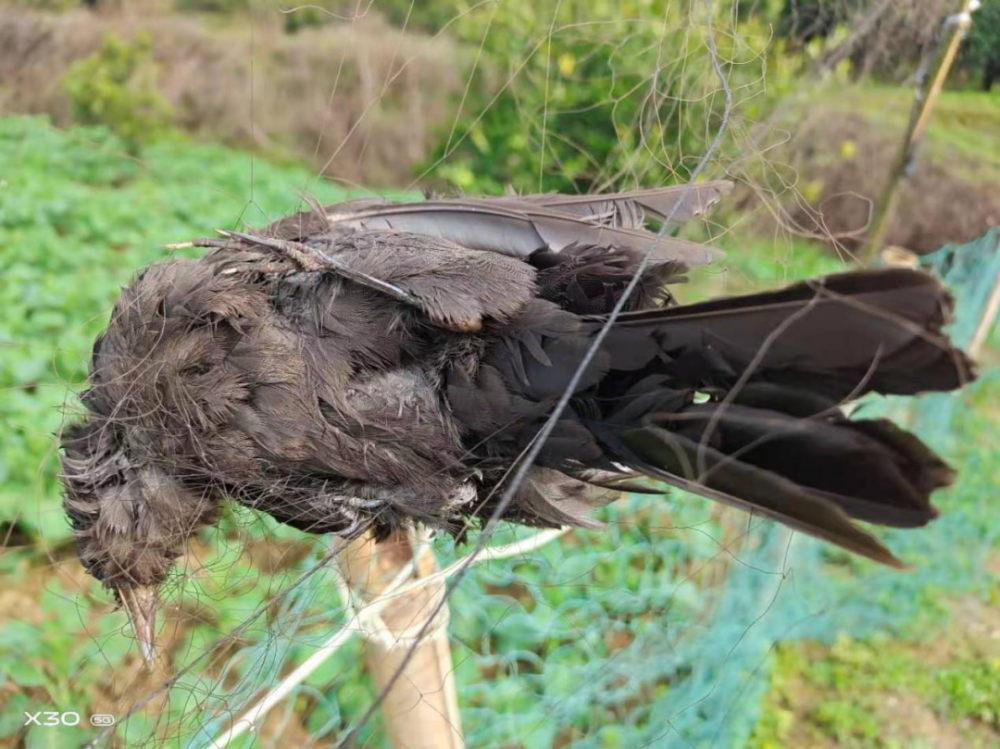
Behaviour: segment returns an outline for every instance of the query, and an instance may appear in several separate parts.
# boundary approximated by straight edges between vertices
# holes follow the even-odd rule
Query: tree
[[[973,16],[973,24],[967,35],[962,53],[962,67],[972,74],[979,74],[983,91],[990,91],[994,83],[1000,76],[1000,0],[983,0],[982,6]]]

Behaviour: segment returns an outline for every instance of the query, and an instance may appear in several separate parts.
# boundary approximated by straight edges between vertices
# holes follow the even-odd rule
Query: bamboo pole
[[[979,0],[961,0],[961,12],[946,18],[936,43],[923,60],[917,73],[917,84],[914,104],[903,142],[877,204],[869,238],[861,257],[867,263],[874,259],[882,246],[892,214],[899,184],[904,175],[912,168],[917,148],[929,121],[934,106],[956,56],[962,41],[971,24],[971,13],[979,7]]]
[[[1000,276],[996,281],[978,326],[968,347],[968,354],[974,361],[978,359],[987,337],[1000,311]]]
[[[403,590],[384,606],[363,633],[367,667],[377,691],[386,689],[412,646],[417,650],[386,697],[381,709],[389,741],[393,749],[462,749],[464,745],[447,628],[448,612],[446,604],[432,622],[424,639],[416,644],[416,637],[434,611],[445,591],[445,579],[409,590]],[[369,602],[376,600],[390,588],[398,586],[400,572],[408,572],[408,581],[434,576],[437,571],[437,563],[424,533],[396,533],[377,545],[370,533],[350,544],[338,557],[338,565],[348,587],[359,599],[354,607],[361,610]]]

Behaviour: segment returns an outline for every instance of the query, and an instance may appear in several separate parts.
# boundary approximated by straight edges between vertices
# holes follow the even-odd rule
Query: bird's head
[[[117,602],[127,613],[143,658],[151,665],[154,659],[155,617],[158,606],[158,591],[167,578],[190,537],[201,527],[215,518],[215,504],[210,496],[193,491],[177,479],[150,462],[133,462],[114,424],[96,418],[66,430],[63,439],[62,478],[64,485],[64,506],[72,524],[78,555],[85,569],[112,592]]]
[[[239,445],[226,437],[225,424],[248,390],[238,377],[221,365],[241,336],[224,314],[227,310],[238,316],[248,300],[238,294],[226,296],[226,286],[196,263],[178,262],[151,267],[122,292],[107,329],[95,344],[87,392],[81,397],[87,412],[83,421],[66,429],[63,436],[62,480],[64,485],[64,506],[74,531],[78,554],[86,570],[105,585],[128,614],[144,659],[151,662],[158,592],[190,538],[217,515],[220,477],[233,473],[244,458]]]

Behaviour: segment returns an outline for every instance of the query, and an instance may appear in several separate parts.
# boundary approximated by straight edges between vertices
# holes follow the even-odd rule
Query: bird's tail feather
[[[885,420],[850,421],[838,413],[804,419],[778,411],[715,403],[692,406],[675,414],[651,414],[639,424],[627,426],[609,424],[591,425],[592,430],[613,461],[663,482],[741,509],[754,511],[878,561],[899,567],[899,561],[872,535],[852,523],[853,519],[894,527],[920,527],[938,515],[930,501],[931,492],[950,483],[953,471],[917,439]]]
[[[618,320],[608,340],[613,368],[649,369],[654,358],[670,357],[671,363],[661,369],[676,383],[682,380],[695,387],[753,381],[780,383],[838,398],[854,397],[869,391],[898,394],[953,390],[974,379],[973,366],[962,352],[952,347],[942,329],[950,320],[953,299],[933,276],[905,269],[844,273],[774,291],[684,306],[625,314]]]
[[[625,316],[609,334],[610,370],[603,385],[606,408],[600,420],[586,422],[609,459],[677,487],[766,516],[880,562],[896,566],[901,564],[876,538],[851,520],[897,527],[920,527],[937,516],[929,494],[951,482],[953,471],[915,436],[884,420],[848,420],[838,402],[868,391],[900,393],[955,389],[973,378],[971,364],[941,333],[951,310],[951,300],[937,281],[924,274],[896,270],[840,275],[780,291]]]

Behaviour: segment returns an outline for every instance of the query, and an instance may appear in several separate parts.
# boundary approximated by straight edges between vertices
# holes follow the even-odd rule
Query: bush
[[[75,119],[82,123],[104,125],[121,138],[131,153],[137,151],[141,143],[154,138],[169,129],[172,117],[171,108],[156,88],[156,67],[152,60],[151,44],[148,35],[141,34],[130,44],[111,34],[107,34],[100,50],[72,65],[62,81],[70,98]]]
[[[428,167],[438,178],[461,190],[496,192],[511,184],[518,191],[557,190],[571,192],[673,182],[685,179],[718,130],[723,104],[720,84],[710,62],[702,6],[656,0],[599,0],[585,4],[524,0],[478,6],[456,0],[410,11],[408,2],[391,2],[378,5],[394,22],[456,36],[464,45],[471,63],[468,88],[452,126],[446,129]],[[728,12],[735,6],[727,1],[715,4],[715,35],[724,72],[743,101],[764,92],[764,50],[769,32],[759,16],[750,19],[737,36],[729,33]]]
[[[979,76],[981,88],[985,91],[990,91],[994,83],[1000,76],[1000,0],[984,0],[983,4],[973,16],[973,22],[963,46],[960,64],[966,71]]]
[[[302,28],[294,35],[287,34],[279,22],[301,12],[279,15],[273,0],[254,4],[254,21],[219,16],[194,18],[176,13],[83,13],[53,14],[6,8],[0,0],[0,81],[17,80],[17,86],[0,86],[0,110],[9,113],[48,114],[60,128],[74,124],[73,105],[63,82],[69,69],[87,58],[98,57],[108,31],[129,45],[143,32],[150,36],[155,70],[147,57],[142,72],[149,77],[155,71],[156,89],[170,105],[174,127],[198,139],[249,148],[274,159],[307,161],[315,171],[350,183],[381,186],[408,184],[416,164],[426,161],[439,123],[451,121],[453,95],[464,85],[455,47],[448,39],[398,31],[372,12],[356,23],[325,23],[321,28]],[[84,94],[82,104],[91,109]]]

